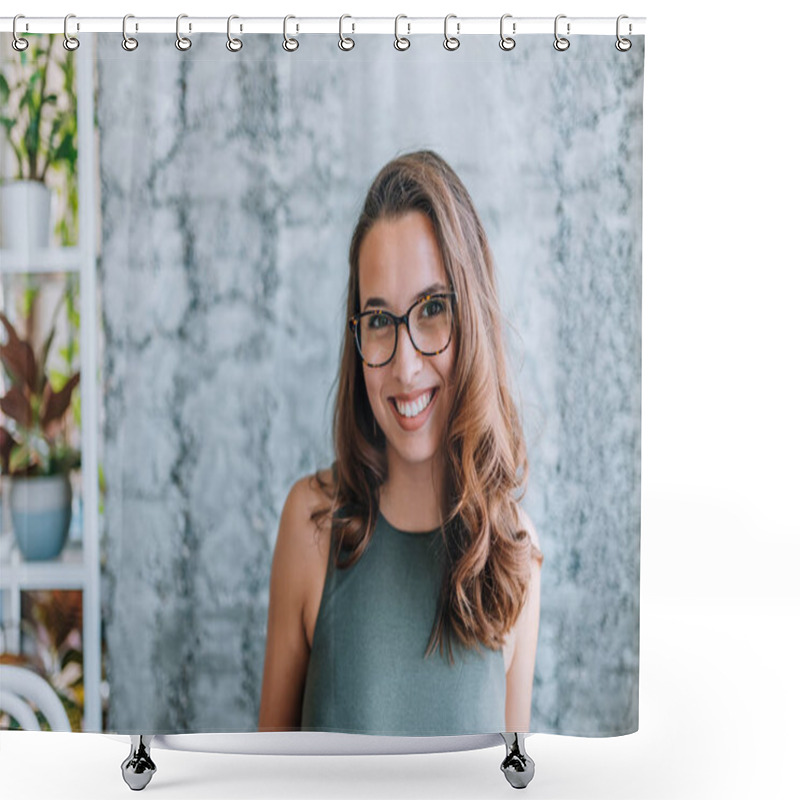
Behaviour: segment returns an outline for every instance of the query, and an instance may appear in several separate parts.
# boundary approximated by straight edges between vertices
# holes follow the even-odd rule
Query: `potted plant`
[[[31,670],[46,680],[58,696],[68,716],[72,730],[81,731],[84,696],[83,673],[82,613],[83,603],[82,591],[77,590],[25,591],[21,599],[21,628],[24,637],[23,654],[0,652],[0,664],[8,664]],[[0,728],[10,726],[11,719],[0,720]],[[46,721],[42,714],[37,714],[40,724]]]
[[[77,194],[76,168],[77,156],[77,125],[74,60],[70,53],[57,60],[54,53],[55,35],[40,36],[31,38],[32,46],[19,54],[18,74],[11,81],[0,71],[0,122],[15,157],[16,167],[14,178],[0,186],[0,198],[3,244],[5,248],[33,250],[48,247],[52,228],[50,219],[51,193],[45,182],[49,169],[64,169],[67,177],[67,215],[74,211]],[[63,78],[61,90],[54,94],[50,82],[56,64]]]
[[[79,381],[79,372],[70,375],[57,391],[44,370],[56,327],[51,328],[38,359],[30,342],[22,339],[4,313],[0,312],[0,320],[7,333],[7,342],[0,346],[0,358],[10,382],[10,388],[0,400],[0,408],[9,425],[0,426],[0,463],[3,473],[11,478],[10,507],[13,530],[21,553],[28,561],[56,558],[65,544],[70,525],[72,496],[69,471],[80,464],[80,453],[67,442],[65,417],[70,407],[72,394]]]

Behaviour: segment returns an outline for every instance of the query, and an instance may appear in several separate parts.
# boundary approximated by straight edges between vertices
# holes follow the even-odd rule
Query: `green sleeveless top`
[[[439,529],[419,534],[397,530],[380,513],[373,536],[362,557],[348,569],[335,568],[334,546],[330,548],[328,568],[313,638],[304,691],[301,722],[302,730],[394,735],[445,735],[499,732],[505,731],[505,671],[502,651],[481,647],[480,652],[453,641],[454,665],[437,649],[426,658],[425,653],[435,619],[444,566],[444,548]]]

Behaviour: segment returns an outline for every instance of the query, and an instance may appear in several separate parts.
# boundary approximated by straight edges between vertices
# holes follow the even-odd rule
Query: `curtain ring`
[[[135,17],[131,14],[127,14],[123,17],[122,28],[122,35],[123,37],[121,45],[124,50],[131,52],[137,49],[139,43],[137,39],[127,35],[126,28],[127,20]]]
[[[411,43],[408,38],[399,36],[399,19],[407,19],[407,16],[400,14],[395,19],[395,36],[394,47],[399,51],[404,51],[409,49]],[[407,31],[410,35],[410,23],[407,23]]]
[[[620,32],[620,23],[622,19],[628,19],[628,15],[621,15],[617,18],[616,27],[616,34],[617,40],[615,44],[616,49],[621,52],[626,52],[631,49],[632,43],[630,39],[621,37]],[[629,26],[629,34],[630,32],[630,24]]]
[[[295,38],[289,37],[287,31],[288,21],[291,19],[295,19],[297,18],[291,15],[287,15],[284,19],[283,32],[284,40],[282,44],[284,50],[288,52],[295,52],[299,47],[299,41]]]
[[[176,38],[175,47],[181,51],[187,51],[192,45],[192,41],[187,37],[183,37],[180,32],[180,21],[184,18],[188,18],[188,14],[178,14],[176,21]]]
[[[68,22],[70,18],[75,18],[76,14],[66,14],[64,22],[64,38],[63,45],[64,49],[71,52],[77,50],[80,44],[78,39],[68,33]]]
[[[17,21],[20,19],[25,19],[24,15],[19,14],[14,17],[12,27],[12,36],[13,34],[12,46],[15,51],[20,52],[25,51],[29,45],[29,39],[24,39],[17,34]]]
[[[349,14],[345,14],[340,17],[339,24],[339,39],[338,46],[343,51],[349,51],[353,49],[355,45],[355,42],[353,38],[345,37],[343,33],[343,23],[345,19],[353,19]],[[354,24],[351,23],[353,33],[354,31]]]
[[[410,40],[407,38],[399,36],[399,19],[407,19],[407,15],[398,15],[395,19],[395,37],[394,46],[397,51],[406,51],[410,46]],[[407,25],[408,33],[410,33],[410,25],[408,22]]]
[[[233,19],[239,19],[238,15],[232,15],[228,17],[227,26],[227,38],[226,47],[231,52],[237,52],[241,50],[243,46],[242,40],[238,38],[232,37],[231,30],[231,23]]]
[[[555,17],[554,30],[555,37],[554,44],[554,48],[557,50],[562,52],[568,49],[570,45],[569,39],[559,36],[558,29],[558,23],[560,19],[568,17],[564,14],[560,14]],[[567,26],[567,35],[570,31],[570,24],[568,21]]]
[[[500,25],[500,40],[499,45],[502,50],[507,51],[513,50],[516,44],[515,39],[510,36],[504,35],[504,23],[506,19],[512,18],[512,14],[505,14],[501,16]],[[515,34],[515,23],[513,23],[512,30]]]
[[[456,37],[458,36],[452,37],[448,35],[448,23],[451,18],[457,18],[456,14],[449,14],[445,17],[444,26],[444,39],[443,46],[450,52],[457,50],[460,45],[460,40]],[[460,23],[457,23],[457,34],[460,29]]]

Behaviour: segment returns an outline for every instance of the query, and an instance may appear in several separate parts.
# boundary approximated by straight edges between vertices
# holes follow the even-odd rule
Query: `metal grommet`
[[[23,15],[19,14],[14,17],[12,27],[12,33],[13,37],[12,42],[12,46],[15,51],[20,52],[25,51],[29,45],[29,40],[20,37],[17,32],[17,21],[26,17]]]
[[[227,26],[227,38],[226,47],[231,52],[237,52],[241,50],[243,46],[242,40],[238,38],[232,37],[231,30],[231,21],[240,18],[236,15],[232,15],[228,17]]]
[[[457,18],[455,14],[449,14],[445,17],[444,24],[444,38],[443,45],[447,50],[452,52],[458,49],[460,45],[460,41],[457,37],[452,37],[448,35],[448,23],[450,19]],[[460,23],[457,23],[457,33],[460,32]]]
[[[187,51],[192,45],[192,41],[187,37],[182,36],[180,32],[180,21],[184,18],[188,18],[188,14],[178,14],[176,21],[176,38],[175,47],[181,51]]]
[[[512,18],[512,14],[505,14],[501,17],[500,24],[500,40],[499,45],[502,50],[507,51],[513,50],[516,44],[515,39],[510,36],[506,36],[504,33],[504,23],[506,19]],[[514,22],[512,25],[512,32],[516,34],[516,26]]]
[[[568,49],[570,45],[569,39],[559,36],[558,29],[558,23],[560,19],[568,17],[564,14],[560,14],[556,16],[554,26],[554,36],[555,34],[554,48],[559,51],[562,52]],[[567,35],[570,31],[570,24],[568,21],[567,26]]]
[[[126,30],[127,20],[135,17],[131,14],[127,14],[123,17],[122,28],[122,35],[123,37],[121,45],[123,49],[129,52],[136,50],[139,44],[137,39],[128,36]]]
[[[66,14],[64,22],[64,38],[63,45],[64,49],[71,52],[77,50],[80,44],[78,39],[68,33],[68,22],[70,18],[76,18],[76,14]]]
[[[620,23],[622,19],[628,19],[628,15],[621,15],[617,18],[616,27],[616,34],[617,40],[615,44],[616,49],[621,52],[626,52],[631,49],[632,43],[630,39],[621,37],[620,32]],[[631,31],[631,26],[629,23],[629,34]]]
[[[404,37],[399,37],[399,19],[407,19],[407,15],[398,15],[395,19],[395,37],[394,46],[397,51],[404,51],[409,49],[411,43],[409,39]],[[407,23],[407,33],[410,34],[410,23]]]
[[[297,18],[291,15],[287,15],[284,19],[283,32],[284,40],[282,44],[284,50],[288,52],[295,52],[299,47],[299,41],[295,38],[289,37],[287,31],[288,21],[291,19],[295,19]]]
[[[351,15],[345,14],[340,17],[339,24],[339,39],[338,46],[343,51],[349,51],[353,49],[355,45],[354,39],[344,36],[343,31],[343,23],[345,19],[352,19]],[[354,24],[352,24],[352,31],[355,32]]]

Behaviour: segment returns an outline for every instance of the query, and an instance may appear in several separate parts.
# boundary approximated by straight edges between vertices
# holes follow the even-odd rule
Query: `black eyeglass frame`
[[[405,324],[413,347],[420,354],[427,357],[435,356],[445,351],[449,346],[451,342],[456,315],[455,308],[457,301],[457,294],[454,289],[448,292],[436,292],[420,297],[412,304],[404,315],[398,316],[387,310],[381,309],[367,310],[354,315],[348,320],[348,326],[353,334],[358,352],[364,365],[375,368],[384,366],[391,362],[395,355],[397,347],[399,325]],[[433,299],[446,297],[453,299],[453,312],[450,325],[450,332],[447,343],[438,350],[430,352],[423,351],[415,343],[409,327],[410,315],[416,306]],[[394,346],[391,354],[383,363],[371,363],[366,360],[361,350],[357,329],[360,318],[376,315],[384,316],[394,323]]]

